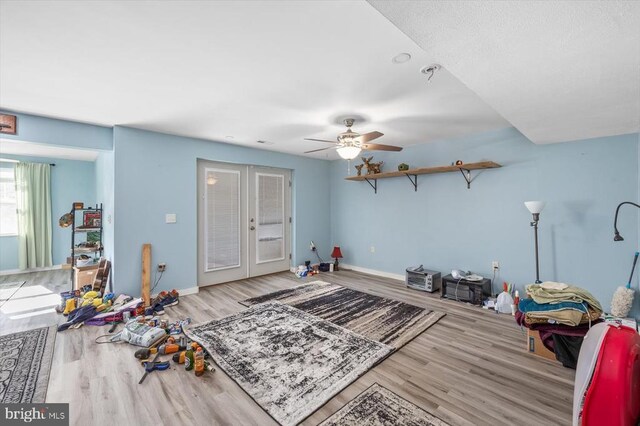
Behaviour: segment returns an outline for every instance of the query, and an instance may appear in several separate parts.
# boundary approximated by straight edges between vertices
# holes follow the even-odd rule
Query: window
[[[0,168],[0,236],[17,235],[17,212],[14,171],[13,168]]]

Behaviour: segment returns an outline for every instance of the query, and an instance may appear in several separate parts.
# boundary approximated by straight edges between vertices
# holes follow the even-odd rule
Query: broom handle
[[[627,283],[627,288],[629,288],[631,287],[631,283],[635,268],[638,258],[638,257],[640,253],[636,251],[632,268],[631,273],[628,284]]]

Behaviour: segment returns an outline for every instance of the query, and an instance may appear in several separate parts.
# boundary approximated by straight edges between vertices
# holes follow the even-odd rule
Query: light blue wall
[[[115,290],[138,295],[140,291],[141,273],[141,248],[143,243],[152,243],[152,264],[167,262],[167,270],[157,289],[188,288],[197,286],[197,227],[196,162],[198,158],[219,161],[293,169],[292,205],[294,221],[293,225],[292,250],[294,265],[310,258],[309,243],[312,239],[325,251],[329,250],[330,225],[329,162],[273,152],[196,139],[168,135],[117,126],[114,130],[115,197]],[[177,213],[177,224],[165,224],[165,213]]]
[[[66,258],[70,255],[71,237],[71,232],[69,228],[61,228],[58,224],[59,218],[65,213],[70,211],[74,201],[81,201],[88,205],[96,204],[95,177],[95,162],[81,161],[1,154],[3,158],[10,158],[24,162],[47,163],[53,163],[57,165],[51,168],[51,194],[52,216],[52,256],[54,265],[66,263]],[[17,237],[0,237],[0,270],[18,269],[17,242]],[[8,163],[0,163],[5,167]]]
[[[500,279],[514,282],[520,287],[535,280],[533,232],[529,225],[531,215],[522,203],[528,200],[544,200],[548,203],[539,220],[541,279],[568,282],[587,288],[608,308],[615,287],[626,283],[633,253],[638,249],[638,210],[629,209],[619,220],[619,227],[626,240],[621,243],[613,243],[613,220],[615,207],[620,201],[637,199],[639,182],[638,167],[638,134],[549,145],[534,145],[513,128],[501,131],[407,148],[398,153],[374,153],[374,161],[385,160],[384,171],[395,169],[399,163],[406,162],[412,167],[447,165],[458,159],[468,162],[491,160],[503,164],[503,168],[471,173],[474,180],[470,190],[459,173],[418,176],[418,189],[416,193],[406,176],[378,181],[378,193],[374,195],[372,188],[365,182],[344,181],[346,173],[343,161],[334,162],[331,183],[332,243],[341,246],[345,263],[371,269],[404,275],[406,266],[421,264],[446,274],[453,268],[471,270],[485,276],[491,276],[491,261],[498,260],[501,266]],[[375,254],[369,251],[375,245]]]
[[[113,151],[102,151],[99,154],[95,164],[96,199],[103,204],[103,236],[104,256],[108,259],[113,260],[114,244],[114,155]]]
[[[70,147],[104,150],[112,150],[113,145],[112,136],[112,128],[63,120],[48,118],[34,115],[18,113],[5,110],[0,111],[17,116],[17,135],[2,134],[2,138],[52,145]]]

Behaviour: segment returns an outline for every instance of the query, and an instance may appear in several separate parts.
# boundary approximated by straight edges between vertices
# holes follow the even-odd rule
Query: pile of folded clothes
[[[546,348],[554,352],[558,360],[566,367],[575,369],[580,349],[584,336],[592,325],[602,321],[601,317],[603,312],[602,305],[586,290],[578,287],[556,282],[545,282],[541,284],[531,284],[526,287],[528,298],[520,299],[516,320],[520,325],[539,332],[541,340]]]

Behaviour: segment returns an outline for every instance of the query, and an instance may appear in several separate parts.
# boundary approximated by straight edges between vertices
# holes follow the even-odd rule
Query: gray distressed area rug
[[[51,326],[0,336],[0,403],[41,403],[45,402],[56,334],[56,326]]]
[[[199,342],[210,354],[215,362],[232,378],[266,411],[282,425],[295,425],[312,413],[365,372],[392,352],[391,347],[366,338],[318,317],[278,302],[269,302],[254,306],[237,314],[191,327],[184,332],[191,338]]]
[[[318,426],[358,426],[362,425],[373,426],[449,426],[449,424],[423,410],[419,407],[378,384],[375,383],[323,422]]]
[[[371,339],[391,346],[397,350],[405,344],[434,324],[446,314],[402,302],[358,291],[335,284],[319,281],[270,293],[241,301],[242,305],[249,306],[273,300],[276,300],[322,318]]]

